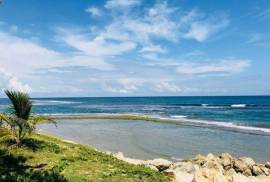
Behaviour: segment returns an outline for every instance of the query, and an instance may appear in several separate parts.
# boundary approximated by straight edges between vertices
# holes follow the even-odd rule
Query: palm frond
[[[41,124],[39,123],[45,122],[49,122],[55,124],[56,124],[56,121],[51,118],[47,116],[33,116],[29,118],[29,122],[30,122],[34,125]]]
[[[4,113],[0,113],[0,120],[5,122],[9,125],[12,125],[13,121],[11,117]]]
[[[28,94],[21,92],[14,91],[10,91],[6,90],[5,92],[8,97],[10,100],[12,104],[11,107],[13,115],[14,114],[19,118],[26,120],[28,120],[30,116],[32,107],[32,102]]]

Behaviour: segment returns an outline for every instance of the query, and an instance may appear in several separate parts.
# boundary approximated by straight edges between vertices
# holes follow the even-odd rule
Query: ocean
[[[270,160],[270,96],[213,96],[209,97],[101,97],[97,98],[93,97],[85,98],[33,98],[34,107],[33,110],[35,114],[56,115],[81,115],[104,114],[120,114],[141,115],[168,120],[168,123],[161,123],[126,121],[125,122],[101,120],[77,121],[70,120],[59,123],[57,128],[51,125],[45,124],[39,127],[44,131],[96,147],[101,150],[122,151],[130,157],[145,158],[165,157],[166,158],[183,158],[190,157],[198,153],[206,153],[211,152],[216,153],[225,152],[229,152],[235,155],[249,155],[260,161]],[[0,111],[8,111],[8,99],[0,99]]]
[[[211,97],[123,97],[83,98],[39,98],[33,99],[34,105],[34,113],[37,114],[60,115],[76,115],[99,114],[128,114],[141,115],[162,118],[185,120],[189,122],[195,121],[199,124],[215,124],[222,127],[224,126],[247,129],[258,128],[270,132],[270,96],[228,96],[216,97]],[[0,111],[5,111],[8,107],[8,99],[0,99]]]

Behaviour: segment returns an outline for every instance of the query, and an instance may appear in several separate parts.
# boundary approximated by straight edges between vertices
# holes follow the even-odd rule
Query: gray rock
[[[256,165],[261,168],[260,169],[264,172],[264,174],[267,176],[269,176],[270,172],[270,169],[266,167],[264,166],[266,165],[260,164]]]
[[[155,160],[150,160],[146,161],[146,164],[155,166],[159,171],[163,171],[169,168],[172,164],[172,162],[165,159],[153,159]]]
[[[265,167],[266,168],[261,168],[264,172],[266,176],[269,176],[270,174],[270,169]]]
[[[227,182],[227,178],[219,171],[215,169],[210,169],[205,168],[198,170],[195,174],[195,176],[193,182]]]
[[[233,159],[231,155],[227,153],[222,153],[219,157],[219,163],[222,165],[225,170],[228,170],[233,167],[233,162],[232,164]]]
[[[252,171],[255,176],[264,175],[264,172],[259,166],[255,165],[252,167]]]
[[[266,167],[270,169],[270,162],[267,162],[265,166]]]
[[[248,176],[252,176],[252,170],[249,168],[247,168],[244,172],[243,170],[243,175]]]
[[[236,174],[235,170],[232,168],[228,169],[230,170],[225,171],[225,175],[228,176],[232,176]]]
[[[246,161],[244,161],[240,159],[236,159],[238,160],[234,160],[233,165],[234,168],[236,172],[238,172],[243,173],[246,169],[250,168],[249,165],[251,164],[244,162]]]
[[[195,169],[195,165],[198,166],[199,165],[194,164],[196,165],[192,164],[191,162],[178,162],[174,164],[173,163],[172,168],[175,169],[180,170],[184,172],[193,173],[195,172],[197,167]]]
[[[159,171],[158,168],[152,165],[150,165],[146,164],[145,166],[150,168],[151,169],[155,171]]]
[[[252,158],[246,157],[240,157],[242,158],[238,158],[249,167],[251,168],[254,164],[255,166],[255,162]]]
[[[194,178],[194,174],[192,174],[185,172],[176,170],[174,174],[174,178],[175,182],[193,182]]]

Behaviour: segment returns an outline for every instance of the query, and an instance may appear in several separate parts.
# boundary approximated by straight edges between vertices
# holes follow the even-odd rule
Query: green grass
[[[56,119],[54,120],[63,119],[95,119],[109,119],[126,120],[141,120],[145,121],[160,122],[164,122],[164,120],[157,118],[145,116],[126,115],[89,115],[83,116],[83,115],[81,116],[57,116],[52,119]]]
[[[168,177],[163,174],[154,171],[144,166],[135,166],[119,160],[110,155],[99,152],[92,148],[82,145],[69,143],[53,137],[39,134],[34,134],[25,140],[23,146],[19,147],[14,147],[12,138],[7,130],[0,128],[0,181],[5,181],[9,182],[16,181],[29,181],[33,182],[38,181],[47,182],[45,181],[63,182],[68,181],[72,182],[101,181],[109,182],[110,181],[122,182],[137,181],[156,181],[171,181]]]

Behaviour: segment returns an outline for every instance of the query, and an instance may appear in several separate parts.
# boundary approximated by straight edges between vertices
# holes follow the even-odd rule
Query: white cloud
[[[38,44],[30,40],[17,37],[6,33],[0,32],[0,50],[2,50],[0,57],[1,76],[0,80],[2,84],[2,87],[15,89],[35,92],[36,90],[38,93],[40,87],[44,84],[46,84],[45,77],[41,75],[41,70],[47,70],[52,68],[57,69],[61,71],[67,67],[72,67],[76,66],[90,68],[105,71],[114,69],[114,66],[108,63],[104,58],[92,56],[85,54],[69,53],[65,54],[52,50],[45,48]],[[46,74],[47,79],[51,79],[52,84],[59,77],[50,78]],[[47,85],[45,86],[53,87],[53,85]],[[27,83],[29,84],[23,84],[22,81]],[[60,76],[59,80],[60,79],[65,79]],[[42,83],[39,79],[43,79]]]
[[[183,74],[193,75],[200,74],[231,74],[238,73],[243,71],[250,66],[250,61],[248,60],[242,60],[232,59],[230,60],[223,60],[218,62],[214,62],[200,63],[183,63],[179,65],[176,69],[178,73]]]
[[[24,84],[15,77],[13,75],[2,68],[0,68],[0,70],[1,78],[4,80],[0,80],[1,81],[0,83],[3,82],[5,83],[0,84],[0,87],[2,87],[2,90],[5,89],[17,90],[25,92],[31,92],[32,89],[31,88],[28,84]],[[5,87],[7,88],[4,88]]]
[[[191,22],[189,31],[183,35],[184,38],[189,39],[194,39],[198,41],[198,42],[202,42],[206,40],[210,36],[215,33],[224,28],[228,26],[229,22],[228,18],[225,16],[221,16],[217,18],[208,19],[200,21],[196,21]]]
[[[197,10],[184,11],[179,8],[169,6],[166,2],[157,1],[155,5],[142,8],[130,9],[135,6],[139,6],[141,1],[113,0],[106,2],[106,14],[96,7],[90,7],[85,11],[94,16],[101,16],[107,20],[87,28],[80,28],[72,26],[59,29],[56,35],[59,45],[68,47],[69,52],[61,52],[51,48],[47,48],[29,38],[22,38],[6,33],[0,33],[0,50],[4,50],[0,53],[0,65],[10,76],[0,79],[1,86],[47,93],[76,94],[90,95],[92,93],[107,95],[114,94],[142,94],[146,95],[170,93],[174,94],[187,92],[187,87],[181,83],[193,75],[222,74],[230,74],[242,72],[249,66],[249,61],[237,59],[201,61],[202,53],[198,51],[182,55],[173,46],[184,46],[184,39],[192,39],[199,42],[203,42],[229,25],[229,20],[227,16],[215,14],[205,14]],[[117,7],[122,10],[116,12]]]
[[[164,51],[156,45],[155,41],[159,40],[161,41],[178,42],[182,39],[193,39],[199,42],[202,42],[225,28],[229,25],[229,19],[227,15],[215,13],[209,15],[193,9],[186,12],[180,11],[180,8],[170,7],[166,1],[160,3],[158,2],[153,6],[149,8],[143,9],[141,11],[127,12],[121,12],[113,16],[113,20],[97,33],[100,36],[106,39],[121,41],[130,41],[135,42],[144,48],[140,51],[147,50],[155,50],[159,53]]]
[[[66,33],[66,35],[61,35],[64,42],[70,46],[80,51],[86,55],[99,57],[97,56],[111,56],[120,55],[136,48],[137,45],[133,42],[129,41],[123,42],[109,42],[111,41],[105,39],[104,37],[98,36],[91,40],[88,40],[87,37],[81,35],[77,35],[72,33]]]
[[[91,14],[93,16],[100,16],[102,14],[101,10],[95,7],[90,7],[85,10],[86,12]]]
[[[166,60],[160,57],[157,57],[159,56],[155,53],[150,53],[152,52],[148,53],[145,53],[141,54],[141,57],[145,59],[150,61],[163,62],[167,62],[168,64],[169,60],[170,59],[166,59]]]
[[[112,9],[132,7],[133,6],[139,5],[141,4],[141,0],[108,0],[105,5],[105,8]]]
[[[131,78],[127,78],[123,79],[124,78],[116,80],[116,82],[112,83],[106,83],[104,87],[105,90],[113,93],[124,94],[129,94],[134,92],[138,90],[140,86],[142,86],[145,81],[143,80]]]
[[[162,53],[166,53],[166,50],[164,49],[159,45],[148,45],[150,46],[143,47],[139,52],[143,53],[148,52],[153,52]]]
[[[165,92],[163,93],[170,92],[182,92],[183,90],[178,86],[176,84],[170,83],[166,81],[162,81],[158,83],[156,83],[155,87],[158,92]]]

